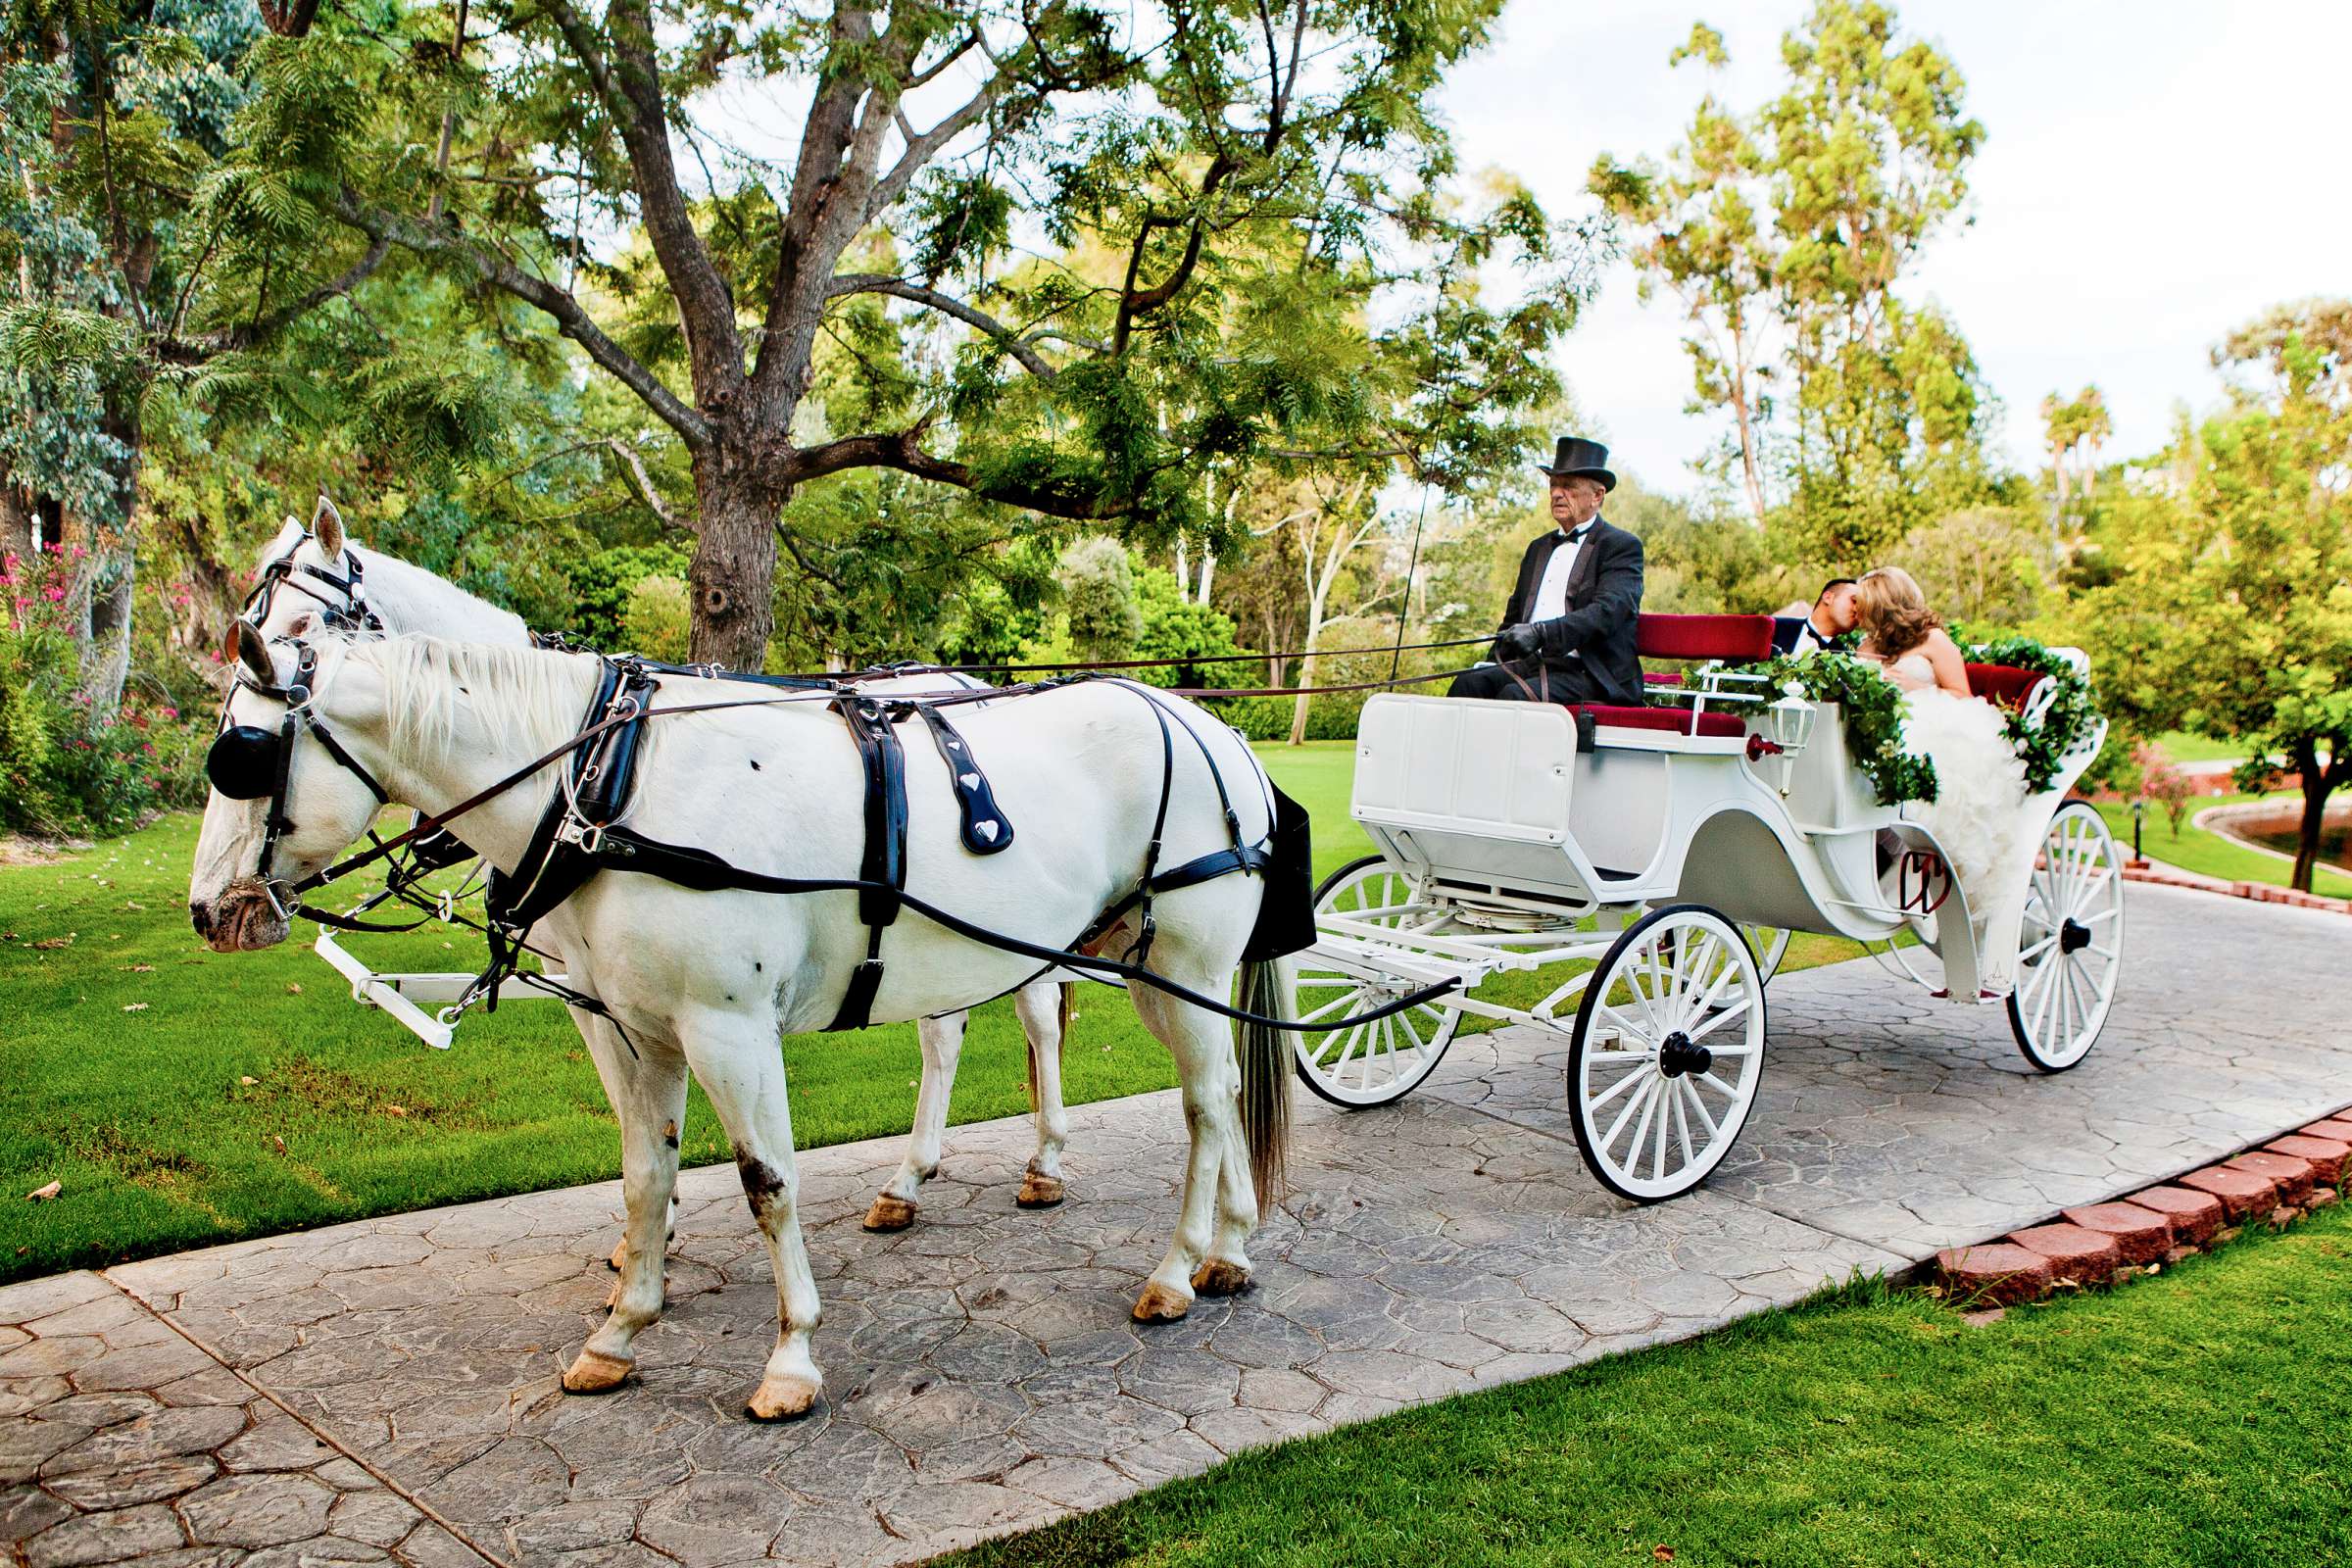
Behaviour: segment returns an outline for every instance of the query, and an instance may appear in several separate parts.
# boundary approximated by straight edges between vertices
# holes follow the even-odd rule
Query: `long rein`
[[[1459,978],[1441,981],[1341,1020],[1307,1023],[1252,1012],[1174,982],[1140,965],[1029,941],[986,928],[902,890],[865,878],[787,878],[730,869],[738,884],[750,890],[779,894],[839,892],[885,893],[948,931],[971,941],[1052,965],[1148,986],[1239,1022],[1293,1032],[1336,1029],[1375,1021],[1428,1003],[1460,988]],[[666,715],[836,700],[840,693],[828,690],[770,697],[684,704],[618,713],[586,726],[568,740],[451,807],[419,817],[403,833],[292,883],[288,891],[297,898],[392,855],[507,792],[615,728]],[[923,697],[924,702],[941,705],[991,701],[1052,689],[1073,682],[1060,681]],[[345,918],[299,902],[291,911],[316,920],[324,914],[337,921]]]

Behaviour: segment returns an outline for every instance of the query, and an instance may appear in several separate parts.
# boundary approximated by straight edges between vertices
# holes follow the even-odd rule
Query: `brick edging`
[[[2337,1200],[2352,1173],[2352,1109],[2346,1109],[2122,1199],[2067,1208],[2052,1221],[1973,1246],[1942,1249],[1925,1268],[1938,1293],[1962,1307],[2003,1306],[2039,1299],[2062,1286],[2089,1288],[2121,1283],[2234,1238],[2244,1224],[2264,1222],[2280,1229],[2305,1213]]]
[[[2224,880],[2150,861],[2126,864],[2122,873],[2126,880],[2207,892],[2252,901],[2352,915],[2352,900],[2324,897],[2263,883]]]

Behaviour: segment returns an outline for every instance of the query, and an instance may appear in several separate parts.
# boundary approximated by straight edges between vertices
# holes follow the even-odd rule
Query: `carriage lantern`
[[[1784,797],[1790,791],[1795,762],[1808,743],[1818,717],[1818,710],[1810,701],[1791,692],[1767,709],[1766,718],[1769,737],[1777,749],[1780,777],[1778,787]]]

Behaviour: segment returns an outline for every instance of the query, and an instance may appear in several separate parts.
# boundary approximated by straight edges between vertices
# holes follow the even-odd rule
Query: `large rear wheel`
[[[1350,1109],[1393,1103],[1423,1082],[1442,1060],[1459,1024],[1460,1012],[1441,998],[1369,1022],[1296,1031],[1293,1056],[1299,1076],[1318,1097]],[[1297,958],[1293,1017],[1308,1024],[1320,1019],[1345,1020],[1420,988],[1427,982],[1382,971],[1377,950],[1355,954],[1344,938],[1322,942]],[[1450,920],[1450,911],[1418,898],[1412,882],[1376,855],[1344,865],[1316,888],[1316,914],[1333,914],[1408,939],[1416,931],[1436,929]]]
[[[2021,1052],[2041,1072],[2059,1072],[2079,1063],[2092,1048],[2109,1013],[2118,982],[2125,930],[2123,856],[2101,815],[2086,802],[2071,801],[2054,813],[2029,890],[2020,938],[2018,983],[2006,1002],[2010,1023]]]
[[[1701,1182],[1725,1157],[1752,1108],[1760,1080],[1765,1031],[1764,974],[1745,938],[1730,920],[1701,905],[1677,905],[1653,910],[1627,928],[1610,949],[1585,990],[1572,1035],[1567,1076],[1577,1146],[1592,1175],[1617,1196],[1646,1203],[1678,1196]]]

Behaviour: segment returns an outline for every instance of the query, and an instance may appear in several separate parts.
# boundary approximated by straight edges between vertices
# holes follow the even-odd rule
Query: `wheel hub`
[[[2062,954],[2072,954],[2087,946],[2091,940],[2090,928],[2069,916],[2060,927],[2058,947]]]
[[[1707,1048],[1692,1042],[1684,1032],[1676,1031],[1668,1036],[1659,1049],[1658,1063],[1660,1073],[1669,1078],[1687,1075],[1696,1076],[1708,1072],[1712,1064],[1712,1052]]]

